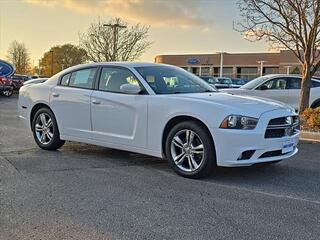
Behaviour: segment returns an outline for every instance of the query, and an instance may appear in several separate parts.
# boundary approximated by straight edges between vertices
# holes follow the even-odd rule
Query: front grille
[[[280,138],[286,136],[291,136],[295,134],[299,131],[300,127],[300,125],[299,116],[285,116],[287,117],[283,117],[272,119],[270,120],[265,133],[265,138]]]

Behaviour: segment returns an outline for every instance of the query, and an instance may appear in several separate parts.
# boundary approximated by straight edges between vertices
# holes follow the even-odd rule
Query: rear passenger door
[[[288,92],[288,104],[293,107],[297,110],[298,108],[299,101],[301,89],[301,78],[297,77],[288,77],[288,82],[287,86]]]
[[[98,68],[92,67],[94,68],[87,68],[81,69],[67,73],[61,77],[58,85],[51,90],[50,105],[56,117],[58,123],[60,134],[63,136],[69,136],[79,138],[87,138],[92,136],[91,127],[90,104],[90,98],[93,91],[93,82]]]

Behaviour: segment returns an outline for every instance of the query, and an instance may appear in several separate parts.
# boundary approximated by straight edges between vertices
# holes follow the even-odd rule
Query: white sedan
[[[203,80],[178,67],[149,63],[95,63],[71,67],[59,73],[42,83],[28,84],[20,89],[18,106],[20,114],[32,131],[35,141],[39,147],[48,150],[55,150],[63,146],[65,140],[81,142],[166,158],[174,170],[182,176],[196,178],[210,174],[216,166],[247,166],[259,163],[273,163],[290,157],[297,153],[297,145],[299,133],[299,119],[292,108],[280,103],[247,97],[235,96],[217,91]]]
[[[297,109],[298,107],[301,89],[301,76],[295,75],[274,74],[272,75],[268,75],[257,78],[240,87],[239,89],[222,89],[221,91],[230,93],[238,95],[246,95],[267,98],[283,102]],[[311,84],[310,99],[309,106],[313,108],[320,107],[320,80],[315,78],[311,80]]]

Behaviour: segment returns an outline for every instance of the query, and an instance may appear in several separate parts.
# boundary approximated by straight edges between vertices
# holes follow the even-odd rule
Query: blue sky
[[[163,54],[208,53],[214,53],[218,51],[235,52],[268,52],[268,45],[263,42],[254,43],[244,40],[240,34],[233,29],[233,22],[239,19],[239,14],[235,0],[0,0],[0,59],[5,57],[9,44],[14,40],[25,43],[31,55],[31,59],[37,62],[44,52],[54,45],[68,43],[78,44],[78,33],[86,31],[91,22],[97,21],[99,15],[102,22],[114,17],[121,17],[130,24],[134,24],[140,22],[146,25],[150,25],[150,40],[154,42],[151,48],[144,54],[140,60],[147,61],[152,61],[156,55]]]

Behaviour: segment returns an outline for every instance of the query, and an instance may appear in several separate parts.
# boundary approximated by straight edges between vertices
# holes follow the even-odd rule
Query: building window
[[[223,67],[223,72],[222,70],[223,74],[223,77],[232,77],[233,75],[233,68],[231,67]]]
[[[199,72],[200,68],[198,67],[191,67],[191,72],[194,74],[199,76]]]
[[[274,74],[278,74],[279,72],[279,68],[277,67],[263,67],[263,75]]]
[[[210,76],[210,67],[201,67],[201,76]]]
[[[245,79],[249,79],[250,80],[255,78],[258,77],[258,68],[256,67],[237,67],[237,78]]]

